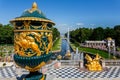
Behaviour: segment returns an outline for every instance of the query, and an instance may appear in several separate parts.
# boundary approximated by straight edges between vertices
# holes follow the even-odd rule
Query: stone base
[[[80,68],[79,67],[80,71],[91,72],[102,72],[110,70],[108,69],[110,68],[104,67],[103,70],[99,71],[89,71],[87,68],[83,67],[84,68]]]
[[[46,76],[47,75],[43,75],[43,74],[38,72],[38,71],[34,72],[31,72],[27,75],[23,75],[17,80],[45,80]]]

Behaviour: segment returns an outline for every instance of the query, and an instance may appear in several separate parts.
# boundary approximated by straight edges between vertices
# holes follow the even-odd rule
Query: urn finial
[[[37,3],[35,1],[32,5],[32,9],[37,9],[38,7],[37,8]]]

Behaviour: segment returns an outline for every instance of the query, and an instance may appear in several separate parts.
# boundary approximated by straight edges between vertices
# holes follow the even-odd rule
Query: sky
[[[32,5],[33,2],[35,2],[38,4],[38,8],[45,14],[47,18],[51,19],[52,21],[56,23],[55,27],[62,33],[68,32],[67,31],[68,26],[70,29],[71,30],[81,27],[94,28],[98,27],[99,26],[104,28],[107,27],[113,27],[120,24],[120,0],[0,0],[0,23],[4,24],[8,24],[10,20],[16,17],[19,17],[26,9],[30,9]]]

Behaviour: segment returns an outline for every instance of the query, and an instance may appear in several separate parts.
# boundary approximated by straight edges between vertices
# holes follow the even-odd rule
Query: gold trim
[[[10,20],[11,23],[15,21],[19,21],[24,20],[22,21],[26,20],[39,21],[49,22],[55,25],[55,23],[50,20],[45,19],[41,18],[33,17],[19,17],[21,18],[17,18]]]
[[[45,76],[46,75],[42,74],[43,75],[41,79],[40,77],[40,80],[45,80]],[[22,79],[25,80],[25,78]]]
[[[30,72],[34,72],[39,70],[41,67],[45,65],[45,62],[41,62],[39,65],[33,68],[29,67],[30,66],[25,66],[25,69],[29,70]]]
[[[52,31],[48,30],[34,30],[30,29],[32,30],[14,30],[14,32],[51,32],[52,34]]]
[[[37,29],[43,27],[41,26],[36,26],[30,25],[35,29]]]
[[[45,80],[45,75],[43,74],[42,78],[39,80]]]

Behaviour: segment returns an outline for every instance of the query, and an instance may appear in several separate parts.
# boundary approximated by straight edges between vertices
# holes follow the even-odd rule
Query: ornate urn
[[[42,75],[44,74],[37,72],[39,71],[41,67],[45,65],[47,61],[49,61],[50,58],[52,54],[51,52],[52,44],[52,37],[53,37],[51,29],[54,24],[55,26],[55,23],[50,20],[51,19],[46,18],[44,14],[37,8],[37,4],[34,2],[31,9],[25,11],[21,16],[14,19],[10,21],[11,25],[12,23],[14,27],[14,50],[15,48],[14,60],[17,65],[30,71],[30,74],[25,77],[24,80],[45,80],[45,75]]]

